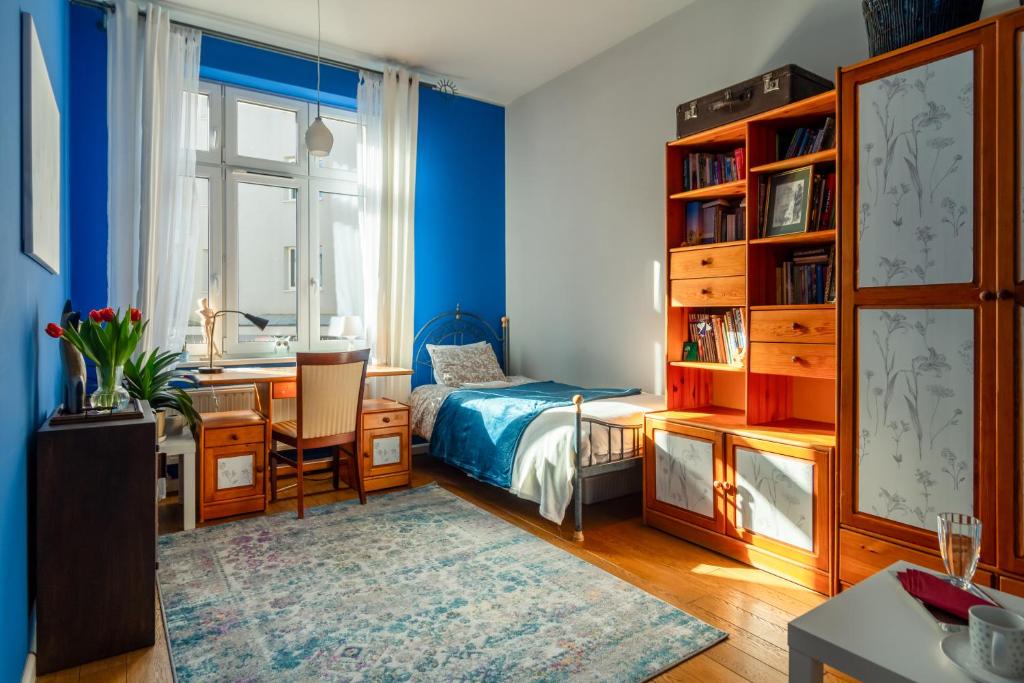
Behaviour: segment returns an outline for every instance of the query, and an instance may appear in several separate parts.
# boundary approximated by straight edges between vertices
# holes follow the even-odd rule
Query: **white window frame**
[[[309,241],[321,246],[323,242],[319,233],[319,226],[318,213],[319,207],[318,196],[320,192],[339,194],[358,197],[358,184],[339,180],[331,180],[320,178],[310,178],[308,199],[309,205]],[[347,342],[343,340],[325,340],[320,338],[319,328],[320,306],[320,299],[323,286],[318,277],[310,282],[309,295],[309,310],[310,320],[317,321],[311,341],[310,349],[320,351],[337,351],[347,349]],[[335,263],[336,270],[339,265]]]
[[[238,215],[238,184],[243,183],[295,189],[298,195],[296,203],[296,247],[298,251],[298,285],[296,289],[296,339],[290,342],[290,347],[296,350],[308,349],[311,340],[304,338],[309,329],[308,288],[301,285],[309,282],[309,241],[308,182],[306,178],[297,178],[249,172],[241,169],[228,169],[226,180],[226,215],[224,255],[225,273],[223,288],[227,309],[240,310],[238,285],[239,265],[237,257],[239,236]],[[223,343],[222,350],[229,355],[273,354],[275,344],[273,340],[261,342],[241,342],[238,338],[239,323],[237,314],[228,314],[222,317]],[[255,314],[259,311],[244,311]]]
[[[309,156],[309,177],[335,179],[355,183],[358,188],[358,171],[345,171],[334,169],[321,168],[317,157]],[[358,126],[357,112],[344,109],[325,106],[321,105],[321,116],[328,118],[346,121]],[[311,125],[316,118],[317,108],[315,104],[310,104],[308,108],[307,125]]]
[[[208,181],[210,195],[208,235],[209,251],[209,302],[213,309],[220,310],[223,300],[224,241],[223,218],[223,170],[219,163],[215,165],[203,163],[196,163],[196,178],[204,178]],[[206,356],[208,348],[205,343],[186,345],[186,351],[192,356]],[[194,304],[198,309],[198,302],[190,302]],[[219,342],[222,350],[223,338]]]
[[[305,144],[303,123],[308,121],[309,104],[305,102],[241,88],[227,87],[224,90],[224,106],[225,136],[223,154],[224,163],[233,166],[301,176],[308,175],[309,155]],[[294,112],[296,120],[296,159],[294,163],[264,159],[240,155],[238,151],[238,134],[237,107],[239,102],[250,103]]]
[[[200,81],[198,90],[200,94],[206,95],[209,103],[210,149],[205,151],[196,149],[196,163],[211,164],[220,166],[222,162],[223,136],[223,85],[206,81]]]

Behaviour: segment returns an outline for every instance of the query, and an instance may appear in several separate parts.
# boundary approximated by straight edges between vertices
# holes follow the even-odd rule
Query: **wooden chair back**
[[[298,353],[296,357],[297,373],[297,436],[303,443],[303,447],[317,447],[355,441],[359,427],[369,354],[369,349],[355,351],[328,353]]]

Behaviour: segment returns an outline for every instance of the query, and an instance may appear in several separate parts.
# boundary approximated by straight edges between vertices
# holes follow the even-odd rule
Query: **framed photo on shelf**
[[[768,237],[807,232],[810,220],[814,166],[808,166],[771,175],[768,179],[768,188],[767,207],[762,237]]]

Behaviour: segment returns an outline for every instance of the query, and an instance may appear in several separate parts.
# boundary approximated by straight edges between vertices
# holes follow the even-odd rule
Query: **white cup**
[[[969,609],[969,634],[972,656],[976,663],[989,671],[1008,678],[1018,678],[1024,676],[1024,617],[1000,607],[977,605]]]

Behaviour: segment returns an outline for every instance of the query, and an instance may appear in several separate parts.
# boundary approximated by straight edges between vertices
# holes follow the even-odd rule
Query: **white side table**
[[[789,680],[796,683],[821,682],[824,663],[861,680],[879,683],[918,681],[922,683],[971,683],[969,679],[941,651],[940,644],[945,634],[929,622],[890,572],[907,568],[926,569],[906,562],[897,562],[789,623],[788,630],[789,664]],[[1024,600],[993,589],[984,588],[1000,605],[1024,614]]]

